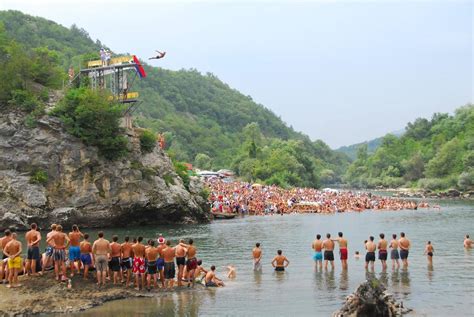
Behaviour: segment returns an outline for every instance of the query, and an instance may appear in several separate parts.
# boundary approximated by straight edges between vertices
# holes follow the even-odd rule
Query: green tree
[[[201,169],[208,170],[212,169],[212,159],[206,154],[202,153],[198,153],[195,158],[194,163],[197,167]]]

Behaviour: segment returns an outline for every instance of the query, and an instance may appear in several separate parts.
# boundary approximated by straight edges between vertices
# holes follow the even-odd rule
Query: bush
[[[39,103],[39,102],[35,96],[30,92],[26,90],[15,90],[11,92],[12,98],[8,102],[10,106],[18,107],[25,111],[30,112],[34,110],[38,107]]]
[[[163,176],[163,178],[167,186],[169,186],[171,184],[173,185],[174,184],[174,180],[172,175],[171,174],[167,174]]]
[[[46,171],[42,170],[34,170],[30,176],[30,183],[35,184],[39,184],[46,185],[48,181],[48,175]]]
[[[107,100],[107,96],[102,93],[84,88],[70,89],[64,98],[52,112],[52,114],[60,117],[65,124],[70,133],[80,138],[85,143],[93,146],[97,146],[101,155],[110,160],[114,160],[124,156],[128,153],[127,145],[128,141],[120,127],[120,120],[122,116],[120,105],[111,103]]]
[[[427,178],[421,179],[418,181],[418,185],[420,188],[432,190],[442,190],[450,188],[455,186],[456,184],[456,178],[450,177],[446,178]]]
[[[190,178],[189,173],[188,175],[188,170],[185,164],[182,162],[175,161],[174,163],[174,167],[176,172],[180,178],[181,178],[186,189],[189,190]]]
[[[140,136],[140,146],[142,153],[151,153],[154,149],[156,145],[156,138],[155,134],[148,130],[144,130]]]
[[[459,187],[460,188],[464,190],[471,189],[469,188],[474,188],[474,168],[472,168],[468,171],[466,171],[460,174],[459,178],[457,183]]]

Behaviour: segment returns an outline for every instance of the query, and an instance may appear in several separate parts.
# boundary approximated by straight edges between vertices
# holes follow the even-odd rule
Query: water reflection
[[[380,272],[379,276],[379,280],[381,283],[382,284],[386,287],[388,287],[389,284],[388,279],[389,281],[389,276],[387,272],[385,271],[387,270],[382,270],[384,271]]]
[[[257,285],[257,290],[260,290],[260,288],[262,281],[262,272],[257,271],[253,271],[253,274],[256,287]]]
[[[340,275],[340,279],[339,288],[341,290],[347,290],[349,287],[349,279],[348,270],[342,270]]]
[[[324,280],[326,288],[329,291],[333,290],[337,288],[335,279],[335,275],[334,270],[324,271]]]
[[[433,281],[434,272],[434,268],[432,264],[428,264],[427,269],[427,276],[430,283]]]
[[[411,283],[410,274],[408,270],[409,269],[402,269],[400,272],[400,279],[402,292],[406,295],[408,295],[410,292],[410,281]]]

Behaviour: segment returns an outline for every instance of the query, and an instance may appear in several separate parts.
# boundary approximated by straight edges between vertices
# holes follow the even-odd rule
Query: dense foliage
[[[166,149],[176,160],[194,163],[196,167],[217,169],[233,167],[239,175],[249,179],[293,185],[316,186],[321,183],[329,183],[338,182],[348,163],[347,157],[340,153],[335,153],[322,141],[312,141],[306,136],[293,130],[271,111],[223,83],[215,75],[208,73],[204,75],[195,70],[172,71],[145,66],[148,76],[145,80],[135,81],[135,88],[140,94],[143,102],[136,114],[135,124],[164,134],[167,145]],[[68,67],[73,66],[77,73],[83,61],[94,58],[99,58],[98,53],[101,43],[92,41],[85,31],[74,26],[69,29],[47,20],[26,15],[16,11],[2,11],[0,15],[0,20],[4,23],[7,34],[29,50],[40,48],[36,54],[41,54],[50,63],[62,66],[64,76]],[[249,125],[258,127],[260,143],[255,143],[250,154],[246,129]],[[51,69],[57,71],[57,67],[38,68],[36,77],[44,82],[49,80],[42,70]],[[288,159],[289,168],[285,167],[284,159]],[[56,85],[63,80],[50,81]],[[45,49],[49,50],[47,55]]]
[[[122,115],[121,105],[115,104],[111,104],[103,94],[99,92],[84,88],[69,89],[64,98],[51,113],[60,117],[68,129],[68,132],[80,138],[87,144],[99,147],[99,153],[108,159],[114,160],[123,156],[128,152],[127,145],[128,141],[120,127],[120,122]]]
[[[154,149],[156,145],[156,137],[154,133],[148,130],[143,130],[140,136],[140,147],[142,152],[145,153],[151,153]]]
[[[399,138],[393,135],[388,135],[384,137],[381,145],[373,155],[368,155],[367,146],[363,145],[358,149],[357,158],[349,167],[345,176],[348,183],[354,186],[365,187],[373,187],[377,186],[392,187],[404,186],[409,187],[419,187],[434,190],[451,188],[468,189],[473,188],[474,184],[474,105],[467,105],[456,110],[454,116],[437,113],[430,119],[419,118],[407,125],[405,134]]]

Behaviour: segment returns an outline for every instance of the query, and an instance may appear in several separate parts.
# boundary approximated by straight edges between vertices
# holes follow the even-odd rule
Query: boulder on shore
[[[405,309],[403,306],[403,302],[399,303],[396,301],[392,294],[388,293],[386,289],[378,279],[373,278],[359,285],[355,292],[347,297],[345,302],[341,308],[333,314],[333,317],[368,317],[375,316],[384,317],[401,316],[411,311],[410,309]]]

